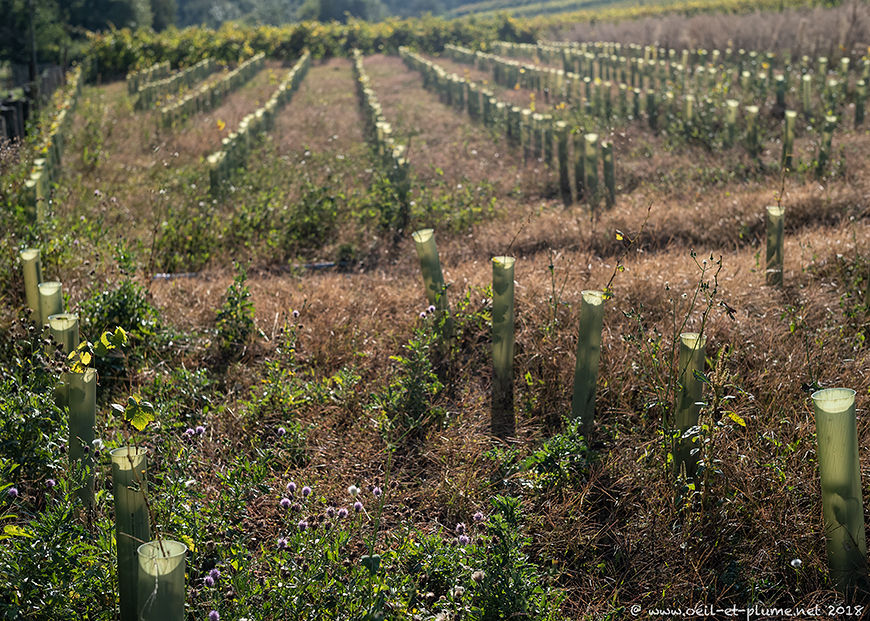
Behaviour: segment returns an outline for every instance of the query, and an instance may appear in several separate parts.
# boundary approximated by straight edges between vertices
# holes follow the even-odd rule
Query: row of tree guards
[[[221,149],[209,155],[207,161],[211,196],[217,196],[223,185],[234,171],[245,167],[257,136],[272,129],[276,115],[292,98],[307,73],[311,59],[310,51],[305,50],[301,57],[288,72],[265,104],[254,112],[247,115],[240,121],[238,128],[223,139]]]
[[[471,81],[451,73],[406,48],[400,47],[400,56],[408,67],[422,74],[424,88],[435,91],[444,103],[466,111],[472,119],[481,121],[486,126],[503,132],[509,143],[522,149],[524,159],[541,159],[548,166],[557,166],[560,192],[564,205],[570,205],[582,199],[592,208],[597,207],[602,197],[602,189],[599,185],[599,178],[603,178],[603,197],[608,208],[615,203],[616,189],[613,147],[611,141],[600,141],[597,133],[572,130],[566,122],[556,119],[550,114],[538,113],[529,108],[509,105],[497,99],[492,92]]]
[[[140,85],[136,93],[135,110],[143,110],[151,108],[158,104],[162,99],[177,93],[183,88],[187,88],[211,75],[219,67],[212,58],[206,58],[191,66],[173,73],[166,77]],[[130,87],[128,81],[128,92]]]
[[[146,496],[147,451],[142,447],[126,446],[111,450],[112,475],[116,530],[118,588],[122,621],[172,621],[184,619],[186,544],[166,539],[151,540],[150,516]],[[95,463],[93,445],[95,437],[97,373],[95,369],[76,365],[63,373],[55,394],[58,405],[67,410],[69,435],[68,448],[73,486],[86,511],[94,504],[94,479]],[[20,252],[26,302],[36,325],[45,327],[56,345],[67,357],[76,350],[80,343],[78,314],[65,312],[61,282],[43,280],[39,249],[29,248]]]
[[[671,89],[684,94],[691,89],[701,93],[723,91],[712,95],[721,97],[726,90],[730,93],[738,86],[742,91],[742,100],[774,90],[779,108],[786,108],[786,93],[793,87],[798,96],[802,113],[808,117],[821,114],[847,101],[849,97],[863,110],[867,95],[867,82],[870,78],[870,58],[865,57],[853,64],[847,56],[842,56],[834,67],[827,57],[793,59],[787,54],[781,58],[771,52],[763,53],[741,50],[680,50],[605,42],[573,44],[523,44],[500,41],[491,46],[496,52],[506,56],[536,58],[551,64],[562,64],[562,75],[575,74],[584,80],[617,83],[622,88],[636,88],[663,91]],[[533,78],[538,68],[523,65],[531,75],[526,78]],[[814,101],[816,93],[820,96],[818,106]],[[719,83],[726,85],[727,89],[716,88]],[[549,67],[543,71],[556,71]]]
[[[30,176],[25,182],[22,204],[31,219],[40,223],[48,211],[52,185],[60,176],[62,159],[67,137],[72,126],[73,115],[78,102],[84,80],[81,66],[76,66],[65,75],[66,83],[56,109],[47,126],[41,127],[41,134],[35,149],[33,166]]]
[[[509,89],[523,87],[543,93],[547,97],[558,97],[582,110],[588,116],[609,124],[616,119],[639,120],[645,117],[650,128],[654,131],[666,128],[675,133],[709,133],[710,137],[721,131],[722,145],[730,146],[736,143],[739,133],[743,135],[743,145],[751,157],[759,158],[763,149],[758,105],[751,104],[741,107],[741,101],[724,96],[729,89],[715,88],[716,82],[695,84],[697,95],[691,92],[682,65],[676,65],[652,80],[646,90],[616,81],[617,71],[614,66],[611,81],[549,67],[524,64],[492,54],[448,44],[444,53],[456,62],[475,65],[479,69],[492,72],[495,83]],[[838,112],[849,96],[848,81],[828,80],[820,89],[820,104],[815,106],[813,95],[817,92],[809,75],[803,75],[800,84],[800,106],[805,116],[819,127],[820,140],[815,173],[820,176],[825,173],[830,156],[833,133],[839,122]],[[786,110],[787,80],[778,74],[775,84],[776,105],[784,117],[782,165],[792,169],[797,110]],[[853,93],[855,127],[860,126],[864,121],[867,90],[865,79],[859,79]],[[765,84],[758,85],[747,81],[745,72],[739,83],[744,92],[744,100],[750,97],[765,99],[768,89]],[[502,42],[496,45],[497,49],[514,49],[515,44]],[[594,76],[596,61],[591,60],[587,70]],[[738,133],[738,119],[743,125]],[[459,80],[455,74],[450,79]],[[644,85],[642,77],[638,83]]]
[[[850,598],[855,589],[867,586],[866,549],[855,415],[855,391],[844,388],[829,388],[813,393],[828,561],[831,579],[841,593]],[[510,256],[494,256],[492,260],[492,345],[491,432],[503,440],[516,434],[513,397],[514,315],[514,271],[516,259]],[[703,403],[703,375],[705,368],[706,336],[688,331],[680,335],[677,387],[671,445],[678,502],[682,497],[681,490],[686,483],[695,481],[699,465],[699,418]],[[581,291],[580,316],[572,399],[572,418],[580,422],[587,438],[592,434],[605,302],[608,296],[602,290]],[[451,338],[453,328],[443,275],[433,229],[421,229],[412,234],[420,264],[426,298],[444,318],[442,339]],[[782,285],[783,233],[784,209],[779,206],[767,207],[767,285]]]
[[[229,94],[236,90],[253,78],[263,68],[265,61],[264,53],[259,53],[240,64],[234,69],[217,79],[210,82],[200,84],[197,88],[192,88],[188,91],[174,100],[159,107],[160,123],[161,127],[172,127],[189,117],[195,114],[217,108]]]

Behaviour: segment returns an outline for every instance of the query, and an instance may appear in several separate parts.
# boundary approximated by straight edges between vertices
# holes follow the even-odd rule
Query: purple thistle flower
[[[298,512],[302,510],[302,506],[301,504],[297,502],[298,503],[293,503],[292,507],[291,505],[291,510],[295,512]]]
[[[470,540],[468,536],[464,534],[462,534],[458,537],[458,541],[460,545],[464,546],[469,544]]]
[[[283,426],[279,426],[277,429],[277,432],[278,436],[283,436],[286,434],[286,430]]]
[[[293,318],[296,319],[300,316],[300,312],[297,310],[293,310],[292,313]]]
[[[308,497],[311,493],[312,489],[308,486],[304,486],[301,491],[303,497]]]
[[[474,522],[479,523],[484,521],[485,517],[483,513],[479,511],[473,515],[473,518]]]
[[[219,611],[213,610],[211,612],[210,610],[208,617],[209,621],[218,621],[220,620],[220,616],[218,612]]]
[[[47,479],[45,483],[46,487],[51,488],[55,487],[56,486],[56,482],[54,479],[50,478],[48,479]]]
[[[427,313],[424,311],[423,311],[419,313],[420,318],[424,319],[427,317]]]
[[[291,481],[286,486],[288,491],[291,495],[296,492],[297,487],[295,483],[296,482]]]
[[[466,527],[464,523],[461,522],[456,524],[455,530],[456,534],[461,535],[465,533],[466,531]]]
[[[191,438],[195,435],[196,431],[192,428],[187,428],[184,433],[184,434],[187,438]]]
[[[210,570],[209,575],[215,581],[219,579],[221,575],[221,571],[217,568],[214,568]]]
[[[341,519],[346,518],[348,514],[348,510],[346,508],[342,507],[338,510],[337,514],[339,519]]]
[[[210,588],[214,586],[215,582],[213,578],[211,576],[207,576],[204,578],[204,582],[205,586]]]
[[[202,435],[204,434],[206,430],[204,426],[200,425],[198,425],[195,429],[195,433],[198,435]]]
[[[356,501],[353,506],[354,511],[357,513],[361,512],[363,510],[363,506],[362,502],[358,501]]]
[[[328,518],[333,518],[335,514],[335,509],[331,506],[329,506],[326,510],[326,514]]]
[[[277,542],[277,546],[279,550],[282,550],[287,548],[287,540],[284,538],[279,538]]]
[[[7,494],[10,498],[14,499],[18,497],[19,496],[19,492],[17,488],[15,487],[11,487],[7,490]]]
[[[382,495],[382,491],[380,487],[377,486],[373,488],[372,493],[375,497],[379,497]]]
[[[303,519],[298,522],[297,526],[301,532],[308,528],[308,524],[306,520],[304,519]]]
[[[434,305],[431,305],[427,307],[427,312],[429,313],[431,313],[435,312],[436,308]]]
[[[286,509],[290,508],[291,504],[292,504],[290,499],[285,497],[280,500],[279,504],[281,508]]]

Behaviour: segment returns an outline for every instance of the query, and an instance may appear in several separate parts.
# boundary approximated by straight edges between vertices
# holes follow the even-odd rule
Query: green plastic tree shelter
[[[134,447],[120,447],[111,451],[113,492],[115,513],[118,571],[121,621],[137,621],[137,607],[139,563],[137,553],[139,546],[151,540],[150,523],[145,497],[147,492],[145,475],[147,468],[147,453],[144,448]]]
[[[77,348],[80,342],[78,315],[71,313],[64,313],[49,316],[47,321],[52,338],[62,350],[63,354],[68,355]],[[55,400],[61,408],[67,405],[69,396],[70,372],[63,372],[59,384],[55,389]],[[49,355],[53,354],[53,348],[47,347]]]
[[[453,320],[450,314],[449,305],[439,257],[435,241],[433,229],[423,229],[412,233],[421,267],[426,295],[428,300],[444,318],[441,336],[447,340],[452,339],[453,329]]]
[[[784,208],[780,206],[767,206],[766,211],[766,284],[773,286],[782,286],[783,282],[784,230]]]
[[[697,470],[698,454],[695,450],[697,434],[690,430],[697,428],[701,404],[703,384],[695,375],[704,371],[706,338],[696,333],[680,333],[680,348],[678,373],[677,404],[674,423],[677,434],[675,439],[673,455],[674,459],[674,473],[678,480],[684,476],[688,479],[693,479]]]
[[[39,299],[39,313],[40,325],[47,323],[48,319],[51,315],[64,313],[63,307],[62,286],[60,282],[54,281],[47,282],[43,282],[38,285]]]
[[[577,344],[572,404],[572,418],[582,420],[584,434],[588,434],[592,427],[594,416],[595,398],[599,364],[605,295],[603,291],[587,290],[581,292],[582,297],[579,326],[579,336]]]
[[[492,258],[493,270],[493,287],[492,333],[494,373],[492,391],[492,433],[501,438],[513,436],[515,431],[515,420],[513,398],[514,317],[514,273],[515,257],[497,256]]]
[[[828,563],[831,577],[840,592],[847,596],[857,587],[866,587],[867,574],[865,529],[858,452],[857,430],[855,410],[855,390],[843,388],[832,388],[818,391],[812,394],[816,422],[817,452],[819,466]]]
[[[793,166],[793,162],[795,131],[797,112],[793,110],[786,110],[784,120],[784,132],[782,158],[782,164],[785,168],[790,170]]]
[[[137,550],[139,563],[137,602],[140,621],[183,621],[185,617],[184,608],[185,596],[185,571],[187,547],[184,543],[172,540],[163,539],[142,544]]]
[[[422,229],[412,233],[421,267],[425,292],[430,305],[435,306],[437,310],[449,311],[445,285],[439,257],[434,236],[434,229]]]
[[[70,461],[74,471],[79,470],[84,471],[83,484],[79,491],[79,495],[85,505],[90,506],[93,502],[93,442],[95,435],[94,429],[96,413],[96,389],[97,375],[95,369],[89,368],[82,373],[68,372],[69,384],[69,394],[68,398],[69,412],[69,453]]]
[[[22,264],[25,293],[27,305],[31,310],[33,319],[37,325],[41,325],[39,313],[39,291],[38,286],[42,281],[42,277],[40,255],[40,250],[35,248],[28,248],[20,252],[20,257]]]
[[[569,131],[567,123],[563,121],[557,121],[555,124],[555,129],[557,144],[557,156],[558,162],[560,194],[564,205],[567,206],[571,205],[573,201],[570,174],[569,137]]]
[[[592,209],[597,208],[598,196],[598,134],[594,133],[590,133],[584,135],[584,163],[586,200]]]
[[[56,343],[61,347],[63,353],[67,355],[77,348],[80,342],[78,314],[73,313],[63,313],[51,315],[47,319],[51,335]]]
[[[615,183],[615,170],[613,150],[613,144],[609,141],[602,141],[601,145],[603,176],[605,187],[605,199],[607,207],[613,207],[615,203],[616,186]]]

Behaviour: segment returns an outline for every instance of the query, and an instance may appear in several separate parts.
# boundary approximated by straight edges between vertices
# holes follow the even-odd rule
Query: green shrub
[[[436,333],[432,328],[435,312],[426,318],[424,327],[416,329],[414,335],[404,347],[406,354],[389,357],[399,366],[396,380],[375,395],[372,407],[378,414],[381,431],[388,443],[408,445],[423,438],[430,427],[441,422],[444,416],[444,409],[433,404],[443,387],[434,371],[431,358],[436,347]]]
[[[243,266],[237,264],[237,273],[232,284],[228,287],[222,307],[218,310],[216,319],[217,341],[218,348],[224,357],[235,358],[239,357],[253,336],[255,329],[255,310],[251,299],[251,294],[246,282],[247,278],[246,271]]]

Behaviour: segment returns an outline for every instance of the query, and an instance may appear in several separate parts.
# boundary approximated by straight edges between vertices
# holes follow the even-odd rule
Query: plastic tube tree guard
[[[693,479],[697,470],[698,454],[694,450],[697,433],[689,431],[697,427],[703,388],[702,382],[696,377],[696,373],[702,373],[704,369],[706,337],[702,336],[697,333],[681,333],[680,338],[680,352],[679,357],[677,406],[675,414],[675,427],[678,434],[675,439],[673,455],[674,459],[674,472],[678,481],[683,475],[688,479]]]
[[[581,128],[577,128],[573,136],[573,147],[574,171],[576,194],[578,202],[584,196],[585,188],[585,160],[584,135]]]
[[[598,134],[594,133],[589,133],[584,136],[584,164],[586,197],[590,207],[594,209],[597,205],[598,197]]]
[[[514,273],[515,257],[497,256],[492,258],[493,270],[493,299],[492,322],[493,358],[494,368],[492,395],[492,433],[502,438],[514,435],[515,425],[513,398],[514,317]]]
[[[96,413],[96,387],[97,375],[95,369],[89,368],[82,373],[70,372],[68,376],[69,380],[69,456],[73,470],[81,469],[85,472],[84,477],[84,485],[79,491],[79,495],[85,505],[90,506],[93,502],[93,451],[94,429]]]
[[[40,255],[40,250],[36,248],[28,248],[20,252],[20,257],[22,265],[25,294],[27,305],[31,310],[33,319],[37,325],[41,325],[39,310],[39,290],[38,286],[42,281],[42,277]]]
[[[564,205],[567,206],[571,205],[573,201],[572,196],[570,174],[570,161],[568,148],[569,132],[567,123],[563,121],[557,121],[555,125],[556,129],[558,163],[559,171],[559,184],[561,197]]]
[[[61,347],[64,354],[67,355],[77,348],[80,342],[78,314],[72,313],[61,313],[49,316],[47,319],[51,335],[57,344]]]
[[[848,597],[857,586],[866,587],[867,570],[865,532],[861,481],[860,476],[855,408],[855,391],[844,388],[832,388],[818,391],[812,394],[817,432],[817,453],[819,465],[828,564],[831,578],[840,592]]]
[[[766,284],[773,286],[783,286],[783,258],[784,236],[784,208],[780,206],[767,206],[766,211],[767,216],[766,235]]]
[[[144,448],[134,447],[120,447],[111,451],[113,492],[114,498],[121,621],[137,621],[137,606],[139,564],[137,554],[138,547],[151,539],[149,516],[145,499],[146,489],[147,452]]]
[[[605,189],[605,199],[607,207],[613,207],[615,203],[615,169],[613,151],[613,144],[609,141],[601,141],[602,162],[603,174]]]
[[[582,420],[584,434],[588,434],[591,430],[594,418],[595,398],[599,364],[605,296],[604,291],[592,290],[581,291],[582,297],[579,325],[579,335],[577,344],[572,404],[572,418]]]
[[[867,89],[866,82],[862,79],[857,81],[855,89],[855,108],[854,125],[856,128],[861,126],[864,120],[865,114],[865,108],[867,96]]]
[[[186,597],[185,588],[185,559],[188,546],[178,541],[164,539],[143,544],[137,548],[139,566],[137,602],[140,621],[181,621],[185,618],[184,605]]]
[[[48,317],[49,330],[54,341],[61,349],[63,354],[67,356],[78,347],[80,341],[78,315],[73,313],[61,313]],[[70,376],[70,372],[62,372],[59,385],[55,389],[55,398],[58,405],[62,407],[68,405]],[[48,355],[53,355],[54,349],[49,346],[47,350]]]
[[[38,285],[39,297],[39,309],[40,325],[44,325],[50,316],[63,313],[63,307],[62,286],[60,282],[54,281],[43,282]]]
[[[827,115],[821,133],[821,141],[817,163],[816,173],[818,177],[824,176],[830,157],[833,133],[836,127],[837,121],[837,116]]]
[[[452,334],[452,323],[443,275],[434,236],[434,229],[422,229],[412,233],[412,235],[420,263],[424,287],[428,302],[440,312],[445,314],[444,335],[449,338]]]
[[[744,108],[746,115],[746,147],[750,155],[754,158],[760,156],[760,145],[758,124],[757,120],[759,109],[757,105],[749,105]]]
[[[726,124],[727,130],[726,135],[727,145],[729,146],[734,143],[736,136],[736,126],[739,103],[737,100],[729,99],[726,102]]]
[[[783,167],[789,170],[793,168],[793,157],[795,133],[795,125],[797,116],[797,112],[792,110],[786,110],[784,120],[784,129],[782,159],[781,160]]]

